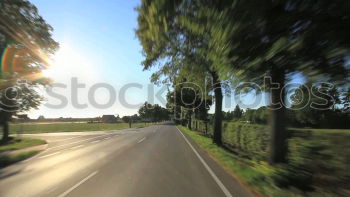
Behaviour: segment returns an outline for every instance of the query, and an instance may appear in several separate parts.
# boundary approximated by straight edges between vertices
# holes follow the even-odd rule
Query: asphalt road
[[[144,128],[113,131],[85,132],[42,134],[28,135],[46,139],[49,143],[48,148],[44,151],[32,158],[0,170],[0,197],[32,197],[51,196],[64,197],[153,197],[213,197],[217,196],[230,197],[245,197],[253,196],[219,166],[201,149],[171,123],[164,123]]]

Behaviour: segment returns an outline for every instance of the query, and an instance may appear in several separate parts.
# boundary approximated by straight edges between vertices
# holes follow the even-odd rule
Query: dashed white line
[[[232,195],[220,180],[208,165],[195,149],[187,139],[184,134],[180,131],[180,129],[176,127],[177,129],[183,137],[184,139],[190,147],[201,162],[212,177],[223,192],[224,193],[226,197],[233,197]]]
[[[69,149],[71,150],[76,149],[84,146],[85,145],[77,145],[79,146],[75,146],[71,148]]]
[[[44,158],[48,157],[62,153],[60,152],[56,152],[54,153],[53,153],[39,157],[40,158]]]
[[[146,139],[146,137],[143,138],[136,143],[140,143]]]
[[[98,173],[98,171],[96,171],[92,173],[82,180],[66,191],[57,197],[64,197],[78,187],[92,177]]]
[[[100,140],[96,140],[96,141],[89,142],[92,143],[96,143],[100,142]]]

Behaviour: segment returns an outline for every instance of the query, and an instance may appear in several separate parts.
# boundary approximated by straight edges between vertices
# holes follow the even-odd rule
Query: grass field
[[[129,124],[127,123],[117,123],[113,124],[107,123],[50,123],[46,124],[30,123],[23,123],[19,124],[10,124],[10,133],[14,134],[19,133],[25,134],[34,133],[40,133],[63,132],[71,132],[88,131],[111,130],[116,130],[129,128]],[[133,126],[131,127],[143,127],[151,125],[153,123],[135,123],[131,125]]]

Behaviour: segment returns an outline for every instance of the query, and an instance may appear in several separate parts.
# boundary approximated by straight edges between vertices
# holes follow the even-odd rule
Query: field
[[[23,134],[36,133],[40,133],[63,132],[71,132],[88,131],[111,130],[117,130],[129,128],[129,124],[127,123],[117,123],[113,124],[109,123],[45,123],[47,124],[39,123],[22,123],[18,124],[10,124],[10,133],[15,134],[19,133]],[[131,127],[142,127],[150,125],[152,123],[135,123],[131,125],[133,126]]]

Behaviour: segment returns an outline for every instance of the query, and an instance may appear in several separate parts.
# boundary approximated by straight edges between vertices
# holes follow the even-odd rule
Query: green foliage
[[[287,0],[277,1],[258,1],[254,0],[236,1],[189,1],[177,1],[171,5],[172,10],[177,12],[178,17],[174,21],[183,32],[191,32],[195,37],[203,38],[206,48],[205,53],[217,72],[219,76],[225,75],[226,77],[235,81],[244,81],[255,82],[260,85],[266,90],[271,90],[271,103],[280,103],[284,101],[285,89],[281,89],[288,80],[287,75],[297,72],[301,73],[309,79],[313,77],[322,77],[344,85],[348,80],[349,68],[344,65],[350,50],[349,30],[343,29],[350,24],[348,11],[350,4],[347,0],[333,1],[324,0],[316,1],[291,1]],[[275,110],[271,110],[271,131],[275,134],[271,136],[270,163],[285,162],[285,153],[283,145],[285,141],[285,109],[276,106]],[[272,80],[268,83],[264,83],[264,76],[270,76]],[[272,88],[272,82],[279,84],[280,88]],[[165,5],[157,1],[153,1],[154,4]],[[220,115],[218,111],[215,117]]]
[[[309,83],[299,87],[297,91],[290,97],[294,103],[289,111],[289,117],[291,120],[291,125],[299,127],[328,128],[348,128],[348,122],[349,116],[346,110],[346,106],[347,100],[346,96],[341,96],[336,86],[329,86],[329,84],[321,84],[316,86]]]
[[[349,150],[350,130],[322,130],[290,129],[288,142],[289,146],[289,150],[287,163],[273,166],[266,165],[267,152],[269,140],[269,133],[267,127],[262,125],[246,124],[231,122],[225,122],[223,128],[223,140],[234,152],[235,154],[227,152],[211,143],[209,139],[205,140],[205,137],[187,129],[182,127],[192,137],[204,148],[218,158],[221,162],[258,191],[268,196],[308,196],[312,197],[321,196],[346,196],[350,192],[347,184],[350,180],[350,174],[347,168],[350,164],[350,154]],[[197,130],[202,132],[201,127]]]
[[[243,114],[243,110],[238,106],[240,105],[236,105],[236,106],[233,112],[233,119],[237,120],[241,118]]]
[[[223,112],[223,120],[228,121],[237,120],[241,119],[244,112],[239,106],[240,105],[236,105],[235,109],[234,110],[234,111]]]
[[[194,83],[202,89],[210,85],[209,89],[213,91],[215,96],[215,113],[214,120],[215,134],[213,139],[216,143],[221,144],[222,102],[222,82],[220,77],[225,76],[220,74],[217,66],[210,58],[210,52],[208,43],[209,39],[206,35],[199,35],[188,29],[182,24],[182,17],[192,14],[197,5],[190,2],[180,1],[174,1],[154,0],[152,1],[142,1],[141,7],[137,8],[138,14],[138,28],[136,32],[143,48],[145,59],[142,63],[144,69],[149,69],[153,66],[158,65],[159,70],[152,75],[152,81],[156,83],[160,81],[164,83],[169,82],[175,86],[178,84],[176,79],[184,80],[188,82]],[[165,78],[163,81],[161,77]]]
[[[32,151],[22,152],[17,154],[11,155],[4,154],[0,154],[0,168],[4,167],[17,162],[24,160],[37,154],[40,151],[34,150]]]
[[[152,121],[153,122],[157,122],[161,121],[168,120],[170,119],[169,112],[168,110],[156,104],[153,105],[146,102],[145,102],[143,106],[141,106],[138,112],[139,112],[140,117],[146,120]]]
[[[224,122],[223,127],[223,141],[227,144],[243,154],[253,159],[260,160],[266,160],[266,157],[268,148],[269,132],[268,128],[264,126],[240,123]]]
[[[251,109],[247,108],[242,117],[242,120],[248,121],[249,123],[258,124],[267,124],[268,120],[268,116],[269,112],[268,108],[266,106],[255,109]]]
[[[347,113],[349,116],[350,112],[350,88],[349,88],[341,95],[343,96],[342,103],[344,107],[343,108],[343,112]]]
[[[3,137],[4,141],[8,139],[8,129],[7,125],[12,115],[18,112],[28,111],[33,108],[37,108],[42,100],[41,96],[36,90],[38,86],[47,85],[50,81],[42,76],[41,70],[49,66],[49,61],[50,57],[58,48],[58,43],[52,39],[52,34],[53,28],[39,15],[36,7],[27,0],[1,0],[0,5],[0,57],[2,57],[0,75],[0,124],[2,124],[4,132]],[[12,87],[12,89],[7,88]]]

